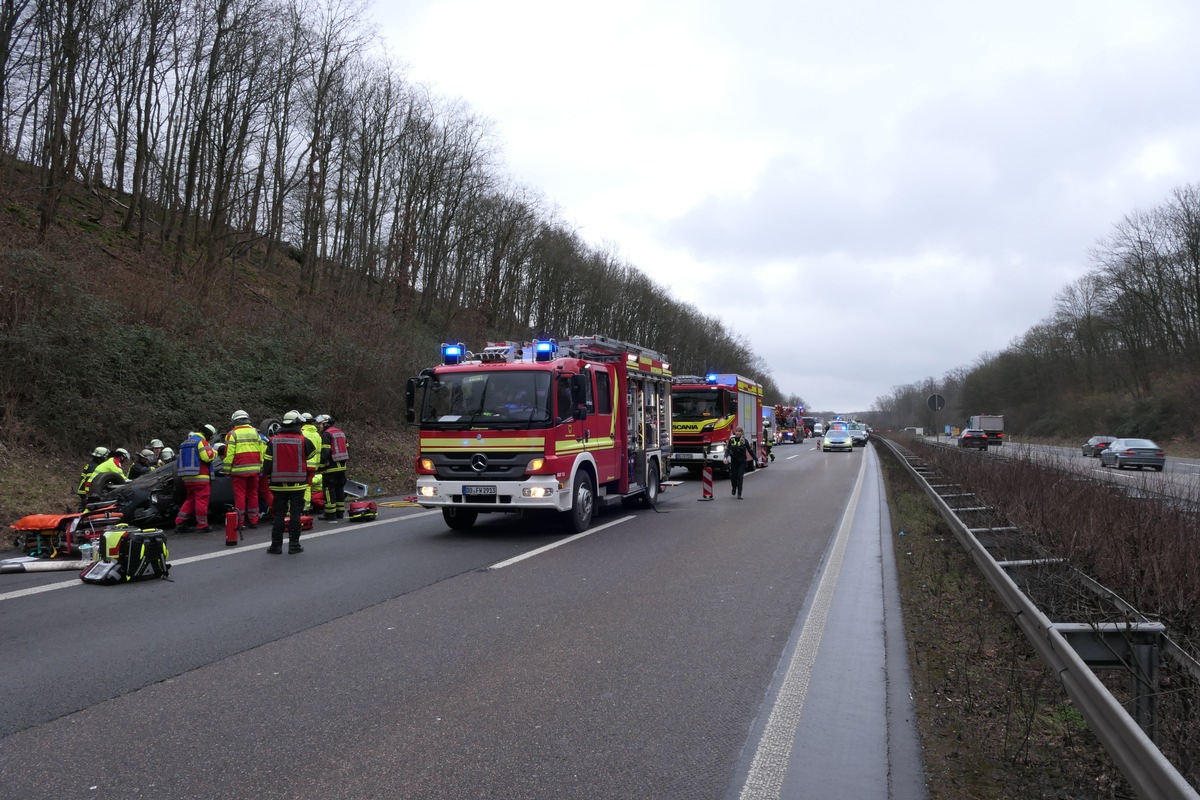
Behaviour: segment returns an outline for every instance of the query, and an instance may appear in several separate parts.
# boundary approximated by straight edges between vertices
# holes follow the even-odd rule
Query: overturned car
[[[186,490],[182,479],[176,478],[176,463],[169,463],[133,480],[117,483],[115,473],[102,473],[93,481],[89,491],[88,505],[108,503],[115,503],[123,522],[141,528],[170,528],[174,526],[176,517],[186,498]],[[219,457],[213,463],[208,514],[209,524],[220,524],[227,512],[235,509],[231,479],[222,473]]]

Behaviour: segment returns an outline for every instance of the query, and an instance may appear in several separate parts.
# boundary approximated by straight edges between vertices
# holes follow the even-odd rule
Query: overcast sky
[[[985,4],[927,0],[815,3],[808,0],[613,0],[601,3],[527,0],[382,0],[368,11],[392,56],[406,64],[406,75],[493,121],[507,170],[518,182],[541,191],[590,244],[606,247],[745,337],[783,392],[800,394],[818,411],[864,411],[894,387],[936,377],[1003,348],[1052,312],[1055,293],[1089,269],[1088,252],[1125,214],[1164,203],[1173,188],[1200,180],[1200,4],[1192,0],[1019,0]]]

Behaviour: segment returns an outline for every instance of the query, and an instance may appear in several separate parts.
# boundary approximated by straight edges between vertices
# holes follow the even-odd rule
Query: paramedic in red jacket
[[[273,516],[271,546],[265,551],[269,554],[282,554],[282,543],[286,516],[289,536],[288,554],[304,552],[300,542],[304,495],[308,485],[308,463],[316,449],[311,441],[306,438],[301,430],[303,419],[300,413],[292,410],[283,417],[283,425],[278,432],[270,438],[264,457],[263,470],[269,477],[274,498],[272,510]]]
[[[230,419],[234,426],[225,436],[224,472],[231,477],[235,510],[238,516],[238,524],[252,529],[257,527],[259,519],[259,506],[258,489],[265,447],[257,430],[252,426],[248,413],[238,409]]]
[[[176,457],[176,475],[183,481],[186,491],[186,499],[177,513],[175,532],[188,532],[194,530],[201,532],[211,532],[208,518],[211,484],[211,465],[216,455],[208,440],[216,437],[217,432],[214,426],[208,424],[201,426],[200,432],[192,432],[182,444]],[[198,527],[194,529],[183,524],[188,517],[194,514]]]

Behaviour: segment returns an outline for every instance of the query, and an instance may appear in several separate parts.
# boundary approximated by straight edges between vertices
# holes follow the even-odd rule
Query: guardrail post
[[[1133,663],[1131,667],[1133,718],[1153,741],[1157,742],[1156,696],[1160,655],[1160,635],[1155,635],[1147,642],[1140,635],[1131,645]]]

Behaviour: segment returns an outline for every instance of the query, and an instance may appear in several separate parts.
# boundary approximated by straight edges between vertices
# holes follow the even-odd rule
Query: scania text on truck
[[[598,506],[625,500],[653,507],[668,469],[671,446],[670,368],[663,355],[642,347],[597,335],[557,341],[551,338],[522,345],[512,342],[491,343],[476,355],[460,344],[442,344],[442,362],[406,382],[407,421],[419,424],[416,501],[420,506],[441,509],[447,526],[457,530],[470,528],[481,513],[551,510],[559,512],[569,530],[586,531]]]
[[[711,373],[705,376],[680,376],[675,378],[672,387],[672,424],[674,448],[670,465],[687,467],[692,473],[698,473],[706,462],[723,472],[728,472],[723,465],[727,444],[734,430],[741,425],[756,455],[752,468],[766,465],[762,425],[762,386],[749,378],[734,374]]]
[[[1004,444],[1004,419],[1002,415],[975,415],[969,417],[968,428],[982,430],[986,433],[989,447],[997,446]]]

